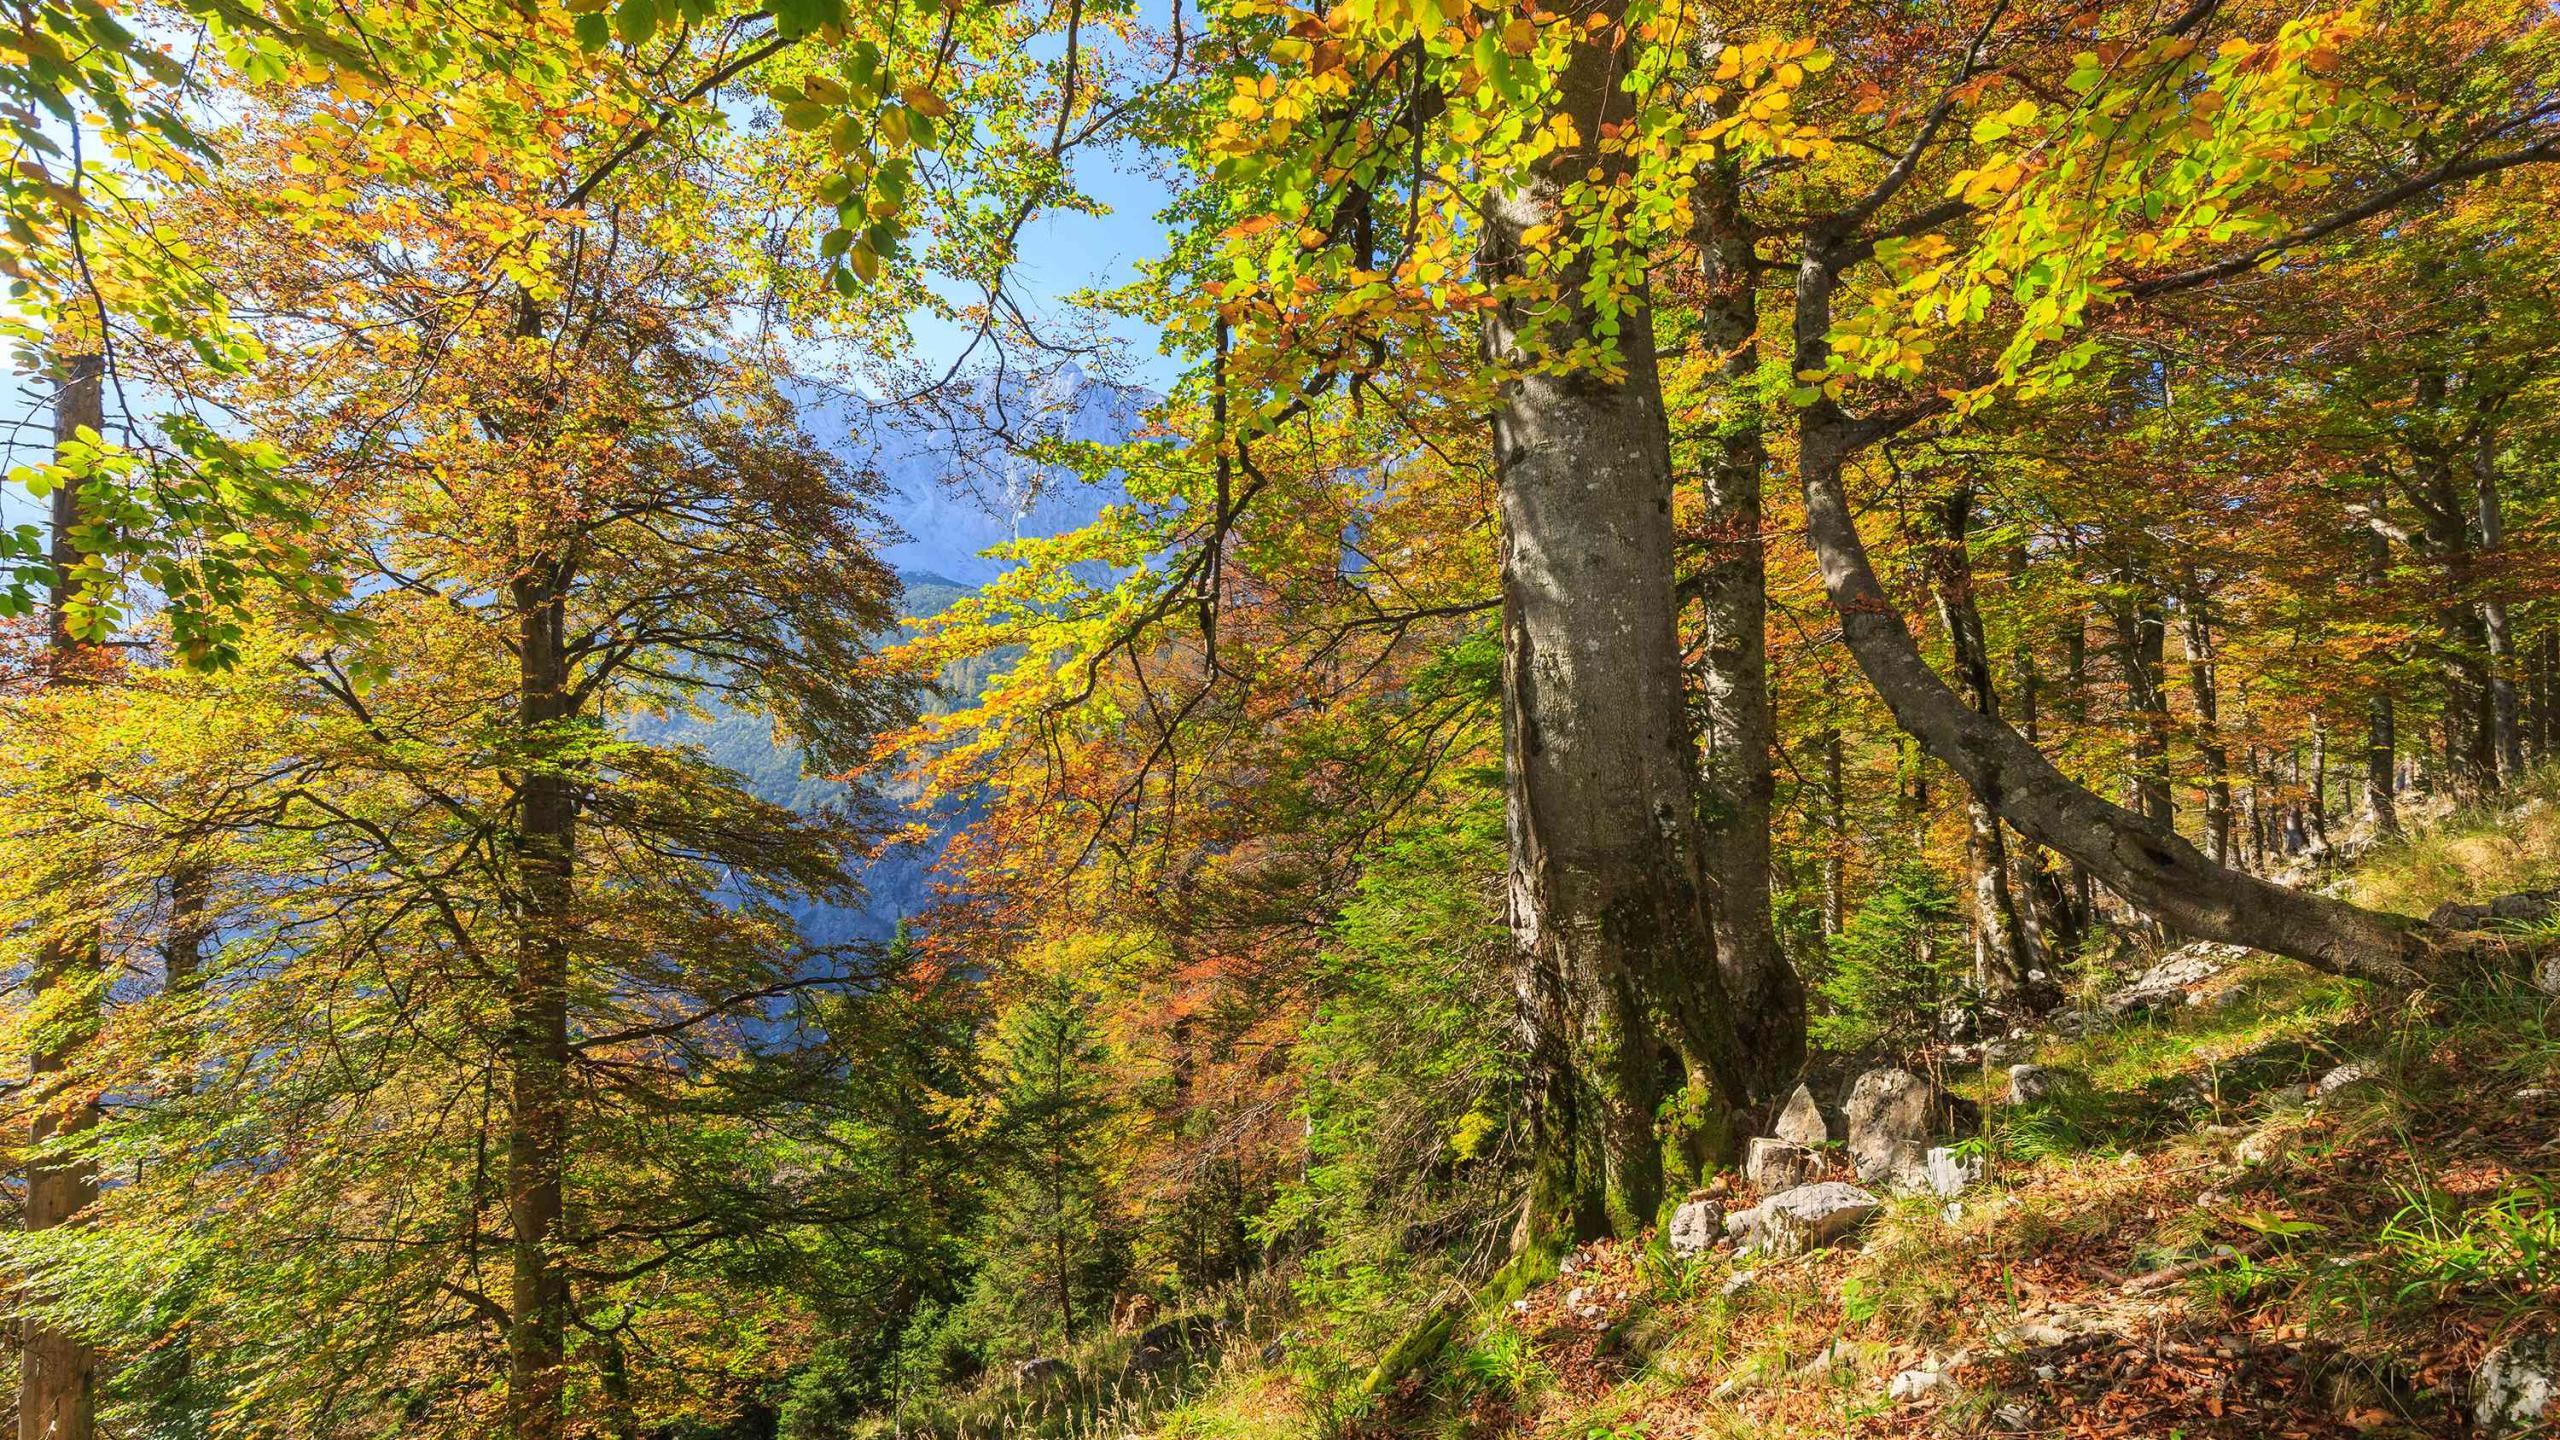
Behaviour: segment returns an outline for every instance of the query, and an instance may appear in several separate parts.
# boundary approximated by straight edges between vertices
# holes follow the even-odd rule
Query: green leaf
[[[636,47],[642,45],[654,34],[659,22],[655,0],[621,0],[613,15],[613,27],[615,32],[626,45]]]

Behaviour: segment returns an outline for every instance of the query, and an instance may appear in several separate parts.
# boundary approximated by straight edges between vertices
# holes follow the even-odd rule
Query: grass
[[[1989,1180],[1951,1209],[1930,1197],[1894,1199],[1858,1245],[1760,1266],[1739,1288],[1728,1251],[1680,1263],[1649,1247],[1616,1244],[1577,1254],[1572,1274],[1474,1308],[1439,1355],[1380,1397],[1328,1403],[1296,1377],[1236,1352],[1145,1409],[1094,1409],[1069,1433],[1190,1440],[1278,1440],[1312,1435],[1430,1440],[1772,1440],[2073,1433],[2206,1437],[2460,1436],[2466,1377],[2490,1344],[2521,1325],[2560,1323],[2560,1107],[2517,1092],[2560,1087],[2560,1002],[2520,983],[2493,984],[2404,1007],[2278,959],[2249,957],[2210,986],[2206,1003],[2114,1021],[2041,1043],[2033,1059],[2079,1078],[2037,1106],[2007,1105],[2005,1078],[1979,1067],[1948,1076],[1985,1106]],[[2458,813],[2368,854],[2338,885],[2363,903],[2424,915],[2439,903],[2560,884],[2560,777],[2545,774],[2515,806]],[[1951,1387],[1915,1404],[1886,1398],[1894,1373],[1964,1357]],[[2303,1084],[2352,1059],[2373,1077],[2308,1105]],[[1608,1301],[1597,1319],[1564,1301],[1575,1288]]]
[[[2415,827],[2363,856],[2349,879],[2349,898],[2371,907],[2422,916],[2445,901],[2475,901],[2494,896],[2560,886],[2560,769],[2546,767],[2528,778],[2516,794],[2497,803],[2464,808],[2439,821]]]

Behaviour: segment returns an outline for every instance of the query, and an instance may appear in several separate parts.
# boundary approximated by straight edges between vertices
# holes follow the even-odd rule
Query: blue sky
[[[1087,193],[1112,209],[1110,215],[1093,216],[1061,211],[1048,212],[1026,227],[1016,271],[1017,293],[1044,309],[1063,309],[1064,299],[1083,289],[1105,289],[1136,278],[1140,262],[1161,256],[1167,249],[1166,231],[1156,216],[1170,200],[1166,189],[1142,169],[1135,155],[1095,152],[1081,157],[1074,174]],[[1175,368],[1160,352],[1154,327],[1124,322],[1113,328],[1131,367],[1130,378],[1162,393],[1174,382]],[[919,359],[946,360],[959,338],[946,327],[927,323],[917,327]]]

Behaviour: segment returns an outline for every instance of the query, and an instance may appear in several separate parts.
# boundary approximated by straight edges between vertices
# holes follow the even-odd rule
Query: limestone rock
[[[1724,1215],[1717,1201],[1703,1197],[1690,1197],[1676,1208],[1668,1228],[1667,1243],[1674,1254],[1684,1258],[1692,1258],[1711,1249],[1722,1234]]]
[[[1926,1187],[1930,1192],[1943,1198],[1955,1197],[1982,1178],[1984,1168],[1982,1157],[1978,1155],[1960,1155],[1951,1147],[1934,1147],[1927,1151],[1924,1163],[1924,1179]]]
[[[1820,1155],[1809,1147],[1783,1139],[1755,1138],[1749,1142],[1744,1174],[1750,1184],[1764,1194],[1787,1190],[1811,1182],[1821,1171]]]
[[[2500,896],[2484,903],[2448,902],[2437,907],[2429,916],[2429,923],[2441,929],[2458,930],[2476,930],[2502,924],[2530,924],[2549,918],[2560,905],[2560,890],[2543,890]]]
[[[2213,978],[2247,952],[2239,947],[2202,941],[2170,952],[2133,980],[2104,997],[2101,1004],[2110,1015],[2124,1016],[2148,1010],[2186,1004],[2189,990]]]
[[[1861,1182],[1916,1185],[1922,1181],[1928,1142],[1935,1132],[1940,1106],[1930,1084],[1920,1077],[1899,1069],[1878,1069],[1863,1074],[1855,1081],[1845,1107],[1848,1152],[1855,1173]]]
[[[1855,1231],[1879,1210],[1881,1203],[1876,1196],[1853,1185],[1835,1181],[1802,1186],[1771,1197],[1756,1208],[1756,1222],[1750,1227],[1754,1248],[1775,1255],[1790,1255],[1827,1245]]]
[[[2325,1098],[2349,1087],[2370,1082],[2377,1078],[2375,1070],[2363,1062],[2357,1061],[2342,1064],[2330,1070],[2311,1086],[2310,1099]]]
[[[2050,1097],[2062,1087],[2065,1077],[2063,1072],[2055,1068],[2029,1063],[2010,1065],[2007,1074],[2011,1103],[2022,1105],[2036,1104]]]
[[[1932,1369],[1908,1369],[1893,1375],[1888,1388],[1888,1399],[1897,1403],[1915,1401],[1936,1393],[1947,1387],[1948,1378],[1943,1372]]]
[[[1053,1384],[1066,1379],[1071,1372],[1066,1360],[1054,1357],[1037,1357],[1020,1363],[1016,1368],[1015,1377],[1017,1384],[1026,1387],[1038,1387]]]
[[[2279,1157],[2288,1146],[2288,1139],[2282,1132],[2270,1129],[2261,1129],[2242,1138],[2234,1148],[2234,1158],[2247,1167],[2266,1164]]]
[[[1773,1132],[1774,1139],[1799,1146],[1817,1146],[1827,1143],[1830,1138],[1828,1126],[1809,1088],[1800,1084],[1776,1120]]]
[[[2475,1423],[2481,1436],[2500,1437],[2539,1433],[2547,1422],[2560,1419],[2560,1339],[2560,1334],[2545,1332],[2516,1337],[2490,1353],[2484,1361],[2473,1386]]]

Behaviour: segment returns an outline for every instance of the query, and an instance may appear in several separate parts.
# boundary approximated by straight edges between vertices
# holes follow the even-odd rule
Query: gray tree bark
[[[2168,770],[2169,715],[2162,679],[2165,662],[2166,618],[2156,590],[2142,571],[2129,567],[2121,571],[2107,611],[2115,631],[2116,650],[2129,716],[2129,772],[2127,781],[2134,808],[2163,833],[2174,831],[2175,811]]]
[[[2219,699],[2211,614],[2201,589],[2190,591],[2183,606],[2183,632],[2190,697],[2197,714],[2197,748],[2203,763],[2206,790],[2204,825],[2207,855],[2217,864],[2229,864],[2232,833],[2232,800],[2227,749],[2221,738]]]
[[[1967,799],[1967,851],[1983,991],[2000,1008],[2041,1009],[2057,998],[2030,978],[2034,966],[2021,911],[2010,884],[2010,858],[1998,816],[1980,795]],[[1932,506],[1935,531],[1926,550],[1931,588],[1950,647],[1959,688],[1978,714],[1996,718],[1999,707],[1984,628],[1975,595],[1970,543],[1973,492],[1970,483],[1960,482]]]
[[[2488,703],[2485,714],[2495,766],[2502,785],[2519,783],[2526,769],[2516,674],[2516,651],[2507,603],[2495,587],[2480,602],[2480,618],[2487,654]],[[2483,422],[2476,437],[2472,465],[2475,487],[2475,508],[2484,573],[2494,578],[2499,574],[2499,555],[2504,543],[2502,504],[2498,478],[2495,427]]]
[[[100,951],[96,934],[85,931],[46,938],[30,977],[36,1005],[43,1006],[49,992],[68,987],[77,998],[42,1029],[30,1062],[31,1144],[35,1146],[94,1127],[99,1117],[98,1098],[70,1070],[97,1024]],[[83,1337],[30,1318],[21,1321],[20,1440],[90,1440],[94,1435],[98,1353]],[[83,519],[78,487],[62,486],[50,496],[49,656],[55,684],[89,684],[90,647],[72,630],[70,578],[82,559],[72,535]],[[75,1223],[99,1196],[95,1167],[86,1161],[31,1156],[27,1165],[23,1226],[30,1233]],[[103,434],[103,361],[97,352],[58,355],[60,374],[54,407],[57,449],[68,447],[83,429]]]
[[[1621,305],[1614,345],[1624,369],[1556,371],[1550,359],[1598,339],[1600,318],[1582,293],[1588,262],[1575,260],[1542,298],[1513,293],[1484,322],[1488,355],[1503,368],[1493,428],[1503,538],[1504,692],[1510,921],[1527,1010],[1571,1027],[1568,1050],[1590,1104],[1539,1116],[1540,1177],[1531,1210],[1589,1225],[1595,1208],[1622,1235],[1650,1223],[1660,1200],[1662,1165],[1653,1122],[1664,1087],[1663,1037],[1721,1104],[1736,1104],[1751,1088],[1714,947],[1672,578],[1672,472],[1650,317],[1641,294]],[[1612,54],[1597,41],[1579,47],[1560,79],[1559,105],[1582,142],[1552,153],[1527,185],[1495,202],[1487,218],[1483,266],[1499,282],[1532,281],[1523,232],[1562,221],[1561,191],[1597,163],[1600,128],[1629,110]],[[1590,1125],[1603,1160],[1598,1177],[1568,1160],[1581,1146],[1563,1122]]]
[[[1845,924],[1846,859],[1847,849],[1843,739],[1837,728],[1826,728],[1822,734],[1824,785],[1824,824],[1826,847],[1822,862],[1824,934],[1838,936]]]
[[[1776,943],[1769,904],[1776,731],[1768,680],[1762,490],[1768,457],[1758,410],[1746,387],[1757,365],[1758,293],[1752,242],[1740,219],[1741,180],[1738,160],[1711,165],[1694,198],[1705,291],[1700,337],[1724,376],[1728,411],[1714,435],[1704,483],[1706,554],[1699,585],[1705,624],[1703,785],[1707,804],[1706,861],[1717,955],[1755,1102],[1772,1101],[1792,1085],[1804,1061],[1806,1017],[1803,984]]]

